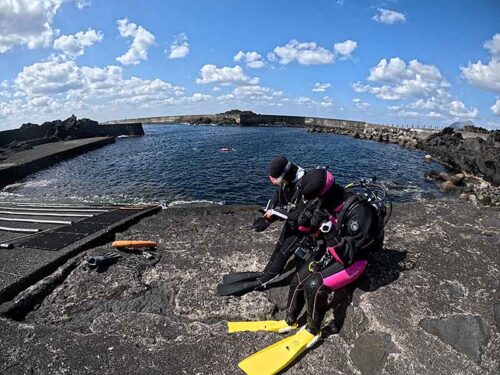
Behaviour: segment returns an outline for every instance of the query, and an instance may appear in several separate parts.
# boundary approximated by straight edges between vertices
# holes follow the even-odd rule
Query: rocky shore
[[[463,199],[484,205],[500,206],[500,131],[490,131],[480,128],[469,127],[466,131],[456,131],[449,127],[436,133],[420,130],[374,126],[368,127],[361,131],[349,128],[341,128],[313,127],[307,130],[311,132],[331,133],[349,136],[356,138],[388,143],[397,144],[403,147],[421,150],[428,154],[426,158],[430,161],[434,159],[448,168],[450,172],[445,174],[431,173],[424,178],[438,181],[443,191],[454,191]]]
[[[282,318],[286,288],[251,293],[239,298],[217,296],[216,286],[224,273],[242,270],[260,270],[266,263],[279,233],[279,226],[273,225],[267,232],[255,233],[248,229],[257,208],[242,206],[221,206],[205,208],[172,208],[144,220],[117,236],[118,239],[145,239],[157,241],[159,246],[152,256],[138,253],[125,253],[118,263],[99,271],[86,268],[86,257],[110,251],[109,244],[97,247],[74,259],[53,276],[41,282],[48,293],[44,299],[34,298],[36,286],[16,298],[21,308],[5,312],[0,322],[0,373],[5,374],[34,373],[45,374],[128,374],[137,373],[160,374],[238,374],[237,363],[249,355],[280,339],[281,335],[270,333],[243,333],[227,335],[226,321]],[[384,249],[374,255],[365,278],[339,300],[335,311],[327,314],[325,325],[335,320],[342,326],[339,334],[327,334],[319,344],[300,358],[286,374],[497,374],[500,367],[500,210],[458,201],[430,200],[414,203],[397,205],[388,227]]]

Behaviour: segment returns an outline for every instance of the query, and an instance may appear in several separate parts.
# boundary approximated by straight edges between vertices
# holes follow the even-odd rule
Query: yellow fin
[[[276,321],[268,320],[270,321],[252,321],[232,322],[228,322],[228,333],[240,332],[247,331],[264,331],[284,333],[296,328],[298,326],[289,326],[284,320]]]
[[[247,375],[272,375],[281,371],[291,364],[301,353],[318,341],[320,335],[315,336],[304,328],[295,334],[287,337],[265,348],[240,362],[238,365]]]

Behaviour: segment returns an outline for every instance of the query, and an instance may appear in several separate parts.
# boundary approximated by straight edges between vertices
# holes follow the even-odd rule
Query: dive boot
[[[285,320],[275,321],[269,320],[271,321],[250,321],[232,322],[228,322],[228,333],[242,332],[263,331],[282,333],[285,333],[297,328],[298,327],[296,324],[291,326],[287,324]]]
[[[247,375],[273,375],[283,370],[293,363],[296,358],[307,349],[311,347],[320,339],[321,335],[315,335],[310,333],[305,327],[293,335],[289,336],[241,361],[238,365]]]

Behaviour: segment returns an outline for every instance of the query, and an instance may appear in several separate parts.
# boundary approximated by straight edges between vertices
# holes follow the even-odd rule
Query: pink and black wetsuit
[[[344,287],[356,280],[363,274],[368,262],[368,256],[377,244],[378,222],[373,208],[368,204],[353,201],[341,186],[336,184],[330,172],[323,170],[313,170],[304,178],[302,193],[305,199],[311,200],[319,197],[319,204],[299,218],[299,224],[302,230],[316,231],[320,223],[329,218],[332,222],[333,228],[325,237],[327,245],[327,251],[332,260],[325,267],[318,269],[314,262],[325,254],[320,254],[305,264],[297,273],[290,286],[288,301],[287,322],[292,323],[296,321],[305,303],[307,307],[308,329],[315,334],[320,331],[322,321],[326,312],[330,308],[328,304],[328,296],[334,291]]]

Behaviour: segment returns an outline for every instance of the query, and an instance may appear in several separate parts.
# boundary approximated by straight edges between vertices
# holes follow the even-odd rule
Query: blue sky
[[[376,123],[409,124],[424,126],[443,126],[455,121],[471,120],[482,127],[500,128],[500,1],[408,1],[340,1],[330,0],[308,1],[221,0],[217,1],[55,0],[0,0],[0,129],[17,127],[24,122],[41,122],[74,114],[103,121],[114,119],[155,115],[212,113],[238,108],[263,113],[306,115],[352,119]]]

